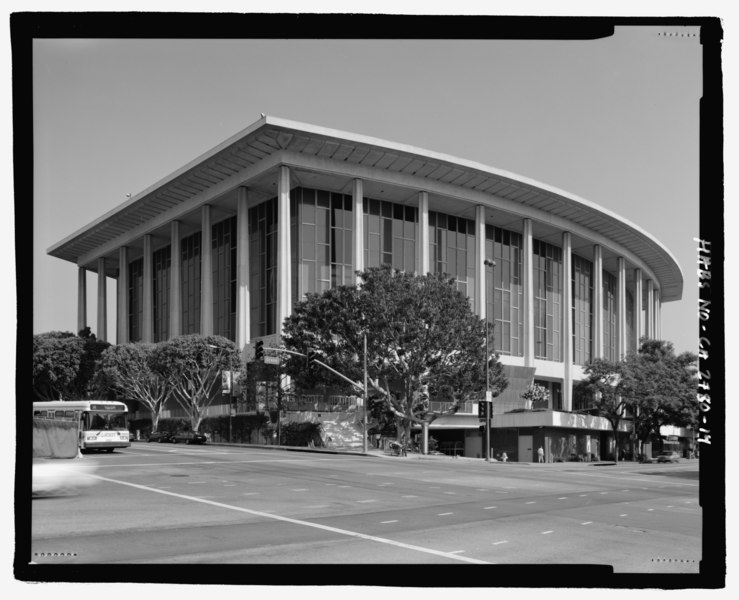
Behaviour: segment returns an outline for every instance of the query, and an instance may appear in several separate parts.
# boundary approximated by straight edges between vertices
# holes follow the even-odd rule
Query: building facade
[[[461,159],[400,144],[267,116],[47,250],[49,254],[79,266],[78,329],[86,327],[86,271],[98,273],[98,338],[108,339],[106,305],[109,278],[117,280],[116,340],[154,342],[189,333],[216,334],[231,338],[243,350],[255,339],[277,336],[294,303],[309,293],[355,282],[355,272],[385,264],[408,272],[449,274],[469,299],[474,311],[494,325],[494,340],[509,379],[509,387],[495,402],[493,448],[519,460],[530,460],[529,453],[543,444],[548,460],[606,455],[612,446],[605,420],[582,413],[574,384],[583,377],[583,365],[594,356],[616,360],[635,348],[641,336],[659,338],[661,304],[681,299],[683,279],[677,262],[667,249],[639,227],[586,200],[526,178]],[[470,402],[458,415],[437,420],[431,427],[432,435],[474,457],[482,452],[476,404]],[[527,407],[520,394],[534,381],[550,389],[548,406]]]

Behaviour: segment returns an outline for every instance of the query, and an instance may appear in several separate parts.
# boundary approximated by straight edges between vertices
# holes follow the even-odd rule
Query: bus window
[[[45,417],[46,415],[46,411],[36,410],[35,410],[33,414],[34,417]]]
[[[58,410],[59,411],[55,411],[54,416],[53,418],[58,419],[63,419],[64,417],[64,411]]]
[[[74,419],[75,415],[74,411],[65,411],[65,413],[64,415],[66,419]]]

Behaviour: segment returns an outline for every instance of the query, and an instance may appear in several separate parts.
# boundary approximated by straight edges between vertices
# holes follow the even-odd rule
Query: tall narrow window
[[[231,217],[212,226],[212,260],[213,282],[213,306],[214,334],[235,340],[236,290],[236,248],[237,244],[236,225],[236,217]]]
[[[154,304],[153,317],[153,338],[155,342],[163,341],[169,338],[169,301],[171,258],[171,247],[167,246],[153,253],[153,300]]]
[[[259,337],[276,333],[277,284],[277,199],[273,198],[254,207],[249,209],[250,276],[251,326],[251,337]]]
[[[433,273],[444,274],[454,278],[458,289],[468,297],[473,311],[475,311],[475,248],[474,221],[441,213],[429,212],[430,266]]]
[[[140,341],[142,337],[143,307],[143,259],[141,258],[130,262],[129,267],[128,279],[129,285],[128,293],[129,295],[128,303],[129,311],[129,334],[128,338],[130,342]]]
[[[603,298],[603,321],[602,325],[603,329],[603,358],[612,361],[617,359],[617,277],[605,271],[603,271],[603,290],[602,294]]]
[[[592,340],[592,318],[593,314],[592,305],[593,268],[592,262],[573,254],[572,259],[572,273],[571,284],[572,288],[573,362],[579,365],[584,365],[591,358]]]
[[[309,293],[319,293],[336,286],[354,284],[352,255],[353,241],[352,210],[352,199],[350,195],[304,188],[295,188],[291,194],[291,204],[293,251],[292,259],[293,271],[293,289],[296,293],[296,298],[300,298]]]
[[[535,358],[554,361],[562,361],[562,249],[538,240],[533,240],[534,317],[535,345]]]
[[[363,205],[364,221],[364,239],[365,267],[378,267],[386,264],[390,265],[395,269],[412,273],[416,271],[416,244],[418,224],[418,209],[414,206],[408,206],[364,197]]]
[[[517,356],[523,356],[523,301],[522,268],[523,245],[522,236],[518,233],[488,225],[486,229],[485,259],[495,261],[495,267],[486,268],[486,314],[489,321],[495,323],[494,334],[495,349],[502,354]]]
[[[182,334],[195,334],[200,332],[201,273],[201,232],[197,232],[181,240],[181,293],[182,315]]]

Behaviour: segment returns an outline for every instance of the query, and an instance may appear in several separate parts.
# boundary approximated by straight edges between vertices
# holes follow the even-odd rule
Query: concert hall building
[[[402,144],[264,115],[255,123],[50,248],[48,254],[78,265],[78,329],[86,327],[86,272],[97,272],[98,338],[113,340],[106,328],[107,279],[117,279],[116,342],[159,341],[187,333],[216,334],[232,339],[243,349],[258,338],[272,342],[293,305],[307,294],[354,282],[356,271],[385,264],[410,272],[452,275],[478,315],[494,324],[494,339],[509,381],[508,389],[494,401],[493,453],[505,450],[512,460],[533,460],[533,451],[544,444],[547,460],[606,457],[613,449],[611,427],[604,419],[587,414],[573,390],[589,358],[618,359],[635,348],[641,336],[659,338],[661,304],[681,299],[684,278],[674,257],[661,243],[638,226],[591,202],[547,185],[482,164]],[[445,448],[474,457],[482,453],[476,402],[467,402],[458,414],[436,420],[429,431]],[[520,396],[534,381],[550,389],[547,406],[527,406]]]

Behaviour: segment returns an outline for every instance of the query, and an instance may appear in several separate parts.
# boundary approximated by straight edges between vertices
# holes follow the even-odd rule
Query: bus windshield
[[[84,425],[84,430],[127,430],[125,413],[116,413],[96,412],[92,411],[85,414]]]

